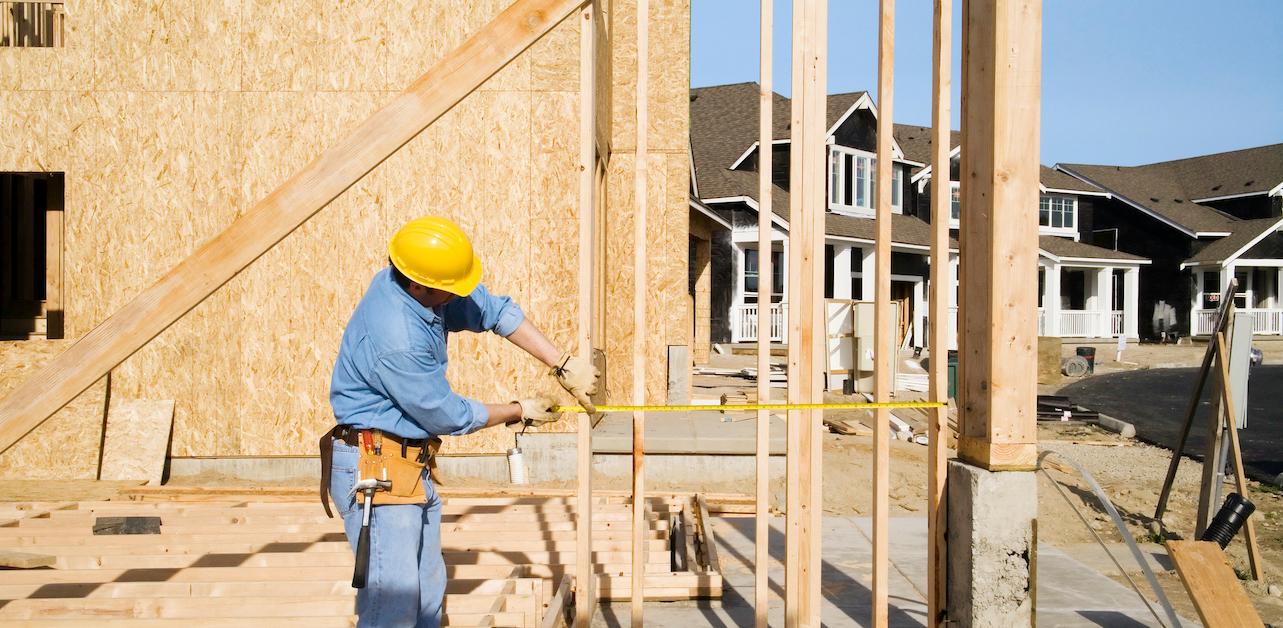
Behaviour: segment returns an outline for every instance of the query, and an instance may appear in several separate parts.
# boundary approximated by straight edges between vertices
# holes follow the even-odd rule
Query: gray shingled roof
[[[1045,188],[1078,192],[1102,193],[1104,190],[1062,172],[1057,171],[1045,165],[1040,165],[1040,182]]]
[[[931,127],[894,123],[893,128],[893,135],[896,142],[903,152],[907,160],[929,165],[933,157],[933,136]],[[960,142],[960,131],[950,130],[951,149],[957,147]]]
[[[1283,143],[1151,164],[1144,167],[1166,169],[1181,182],[1188,197],[1192,199],[1214,198],[1241,194],[1266,192],[1283,182]]]
[[[1045,235],[1039,235],[1039,248],[1043,251],[1057,257],[1062,257],[1129,261],[1148,261],[1147,258],[1127,253],[1079,242],[1067,238]]]
[[[690,133],[698,187],[702,200],[743,196],[758,200],[758,173],[746,171],[733,171],[728,169],[758,138],[758,83],[739,84],[691,89],[691,124]],[[926,246],[930,244],[930,225],[914,216],[892,215],[893,241],[897,243]],[[873,240],[876,221],[865,218],[848,217],[829,213],[826,218],[826,231],[829,235]],[[865,92],[829,95],[827,103],[829,128],[833,125]],[[775,94],[773,110],[775,140],[790,138],[788,126],[790,100]],[[789,217],[789,193],[778,186],[773,186],[772,197],[773,212],[787,221]]]
[[[1281,220],[1275,217],[1261,219],[1237,221],[1233,226],[1233,231],[1230,235],[1208,243],[1193,256],[1185,260],[1185,264],[1219,263],[1235,253],[1265,231],[1273,228]]]
[[[1129,167],[1119,166],[1079,164],[1060,164],[1058,167],[1083,177],[1121,198],[1145,208],[1182,227],[1188,231],[1218,233],[1231,232],[1236,219],[1211,207],[1193,203],[1183,187],[1180,179],[1167,169],[1144,166]]]

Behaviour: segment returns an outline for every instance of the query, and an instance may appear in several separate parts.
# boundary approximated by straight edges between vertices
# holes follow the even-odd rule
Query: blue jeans
[[[371,508],[370,558],[367,585],[357,593],[358,627],[402,627],[437,628],[440,624],[443,597],[446,584],[446,571],[441,551],[440,530],[442,504],[425,472],[424,483],[428,501],[422,505],[384,505]],[[358,449],[339,441],[334,441],[330,494],[344,523],[346,535],[355,553],[363,516],[363,496],[351,494],[358,465]]]

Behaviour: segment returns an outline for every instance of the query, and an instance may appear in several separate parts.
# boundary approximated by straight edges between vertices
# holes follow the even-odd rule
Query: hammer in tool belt
[[[386,491],[390,489],[391,485],[390,481],[369,478],[358,481],[353,488],[353,494],[360,492],[364,494],[364,507],[362,523],[357,547],[355,567],[352,582],[352,588],[364,588],[367,581],[370,551],[370,525],[373,494],[378,491]]]

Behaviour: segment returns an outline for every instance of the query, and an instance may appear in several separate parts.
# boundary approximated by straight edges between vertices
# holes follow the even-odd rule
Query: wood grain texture
[[[959,455],[965,462],[991,470],[1033,469],[1036,455],[1036,369],[1037,215],[1027,209],[1037,203],[1042,4],[1039,0],[974,0],[966,6],[963,74],[964,114],[963,206],[968,211],[960,232],[964,297],[960,314],[960,338],[967,339],[961,348],[960,417]]]
[[[649,293],[647,289],[648,267],[647,243],[651,238],[648,228],[649,114],[649,0],[636,0],[636,34],[635,125],[634,201],[636,207],[633,222],[633,301],[632,398],[635,405],[646,404],[646,354],[647,304]],[[639,628],[644,624],[643,583],[645,554],[643,537],[646,527],[644,430],[645,414],[639,411],[632,416],[632,570],[630,614],[632,627]]]
[[[402,146],[526,48],[578,5],[570,0],[520,0],[483,30],[448,56],[403,93],[329,149],[154,284],[81,339],[39,373],[0,402],[0,448],[7,448],[185,314]]]
[[[791,403],[814,403],[822,401],[824,322],[823,290],[824,220],[826,203],[825,168],[827,45],[827,1],[808,0],[795,3],[793,13],[793,53],[791,126],[794,135],[790,161],[790,240],[788,252],[788,285],[790,309],[788,372],[788,398]],[[820,412],[812,410],[789,411],[787,447],[788,456],[786,541],[785,620],[788,625],[818,626],[821,596],[820,579],[820,473],[822,458]]]
[[[934,628],[941,626],[946,618],[947,503],[948,407],[928,410],[927,514],[928,522],[927,627]],[[936,402],[947,402],[948,393],[947,372],[948,339],[953,330],[948,330],[949,272],[949,223],[951,196],[948,176],[940,174],[931,179],[931,226],[929,320],[930,325],[929,400]],[[952,68],[950,59],[952,48],[952,0],[934,0],[932,110],[932,172],[945,173],[950,171],[950,145]]]
[[[113,398],[109,408],[102,448],[102,461],[98,476],[102,480],[146,480],[151,486],[160,485],[169,450],[174,410],[174,400],[127,400]]]
[[[91,480],[96,478],[108,388],[107,379],[103,378],[95,383],[14,447],[0,455],[0,478],[7,480],[27,479],[34,480]],[[0,343],[0,394],[8,394],[73,343],[66,340],[31,340]],[[59,451],[79,452],[79,455],[50,455]]]
[[[875,359],[874,379],[875,401],[890,402],[894,384],[892,374],[893,364],[898,359],[893,330],[897,327],[891,316],[891,199],[893,159],[893,137],[895,0],[881,0],[879,5],[878,46],[877,138],[875,271],[876,279],[874,353]],[[890,424],[890,409],[880,407],[875,413],[873,442],[872,513],[872,589],[871,622],[875,628],[885,628],[888,623],[889,601],[889,552]]]
[[[755,499],[754,620],[756,628],[767,628],[770,594],[769,585],[769,526],[770,474],[769,470],[770,416],[769,410],[758,410],[755,434]],[[759,53],[759,146],[772,146],[773,134],[773,1],[760,0]],[[772,150],[760,150],[758,161],[759,183],[758,252],[772,252],[772,219],[773,213]],[[770,333],[759,333],[757,341],[757,373],[770,374]],[[757,380],[758,403],[769,403],[771,399],[770,376],[759,376]],[[773,253],[759,254],[759,277],[773,278]],[[769,308],[758,307],[758,330],[769,330]]]
[[[1204,541],[1167,541],[1166,547],[1180,577],[1204,625],[1210,628],[1248,628],[1264,626],[1233,570],[1226,561],[1223,553],[1216,543]]]
[[[579,356],[591,356],[593,351],[595,282],[593,264],[596,257],[594,249],[597,240],[596,175],[597,160],[596,137],[596,70],[597,54],[596,3],[591,2],[579,11],[579,94],[578,227],[578,295],[579,303],[577,340]],[[591,570],[592,530],[592,416],[585,413],[577,415],[577,469],[576,504],[581,517],[576,522],[576,574],[588,574]],[[595,610],[594,579],[585,577],[576,582],[574,625],[578,628],[588,628]],[[555,612],[559,604],[549,604],[549,614],[543,622],[546,627],[562,620],[562,614]],[[571,579],[565,576],[559,584],[557,598],[565,600]]]

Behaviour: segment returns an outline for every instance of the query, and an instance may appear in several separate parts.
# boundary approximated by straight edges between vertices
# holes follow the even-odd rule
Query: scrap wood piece
[[[102,456],[99,472],[99,480],[144,480],[150,485],[155,486],[161,483],[171,438],[175,404],[175,400],[131,400],[113,402],[109,408],[102,449]]]
[[[207,298],[420,133],[583,4],[580,0],[518,0],[382,107],[144,291],[80,339],[0,401],[0,452],[4,451]]]
[[[1264,625],[1239,581],[1236,574],[1226,561],[1223,553],[1216,543],[1207,541],[1173,541],[1165,543],[1169,554],[1201,620],[1207,628],[1234,627],[1241,628],[1260,627]]]
[[[26,569],[46,567],[51,567],[56,563],[56,558],[50,555],[6,550],[0,550],[0,568],[9,569]]]

